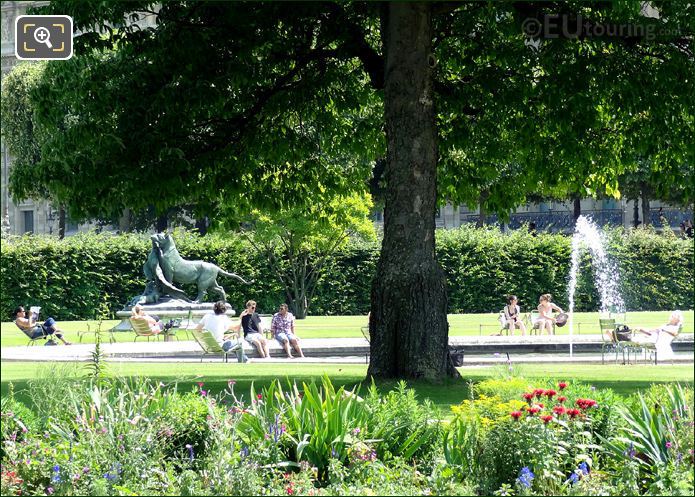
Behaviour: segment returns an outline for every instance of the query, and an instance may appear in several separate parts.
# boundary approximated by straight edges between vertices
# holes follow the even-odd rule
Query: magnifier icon
[[[45,44],[50,49],[52,49],[52,45],[50,41],[50,32],[47,28],[43,27],[38,27],[34,32],[34,38],[37,43],[41,43]]]

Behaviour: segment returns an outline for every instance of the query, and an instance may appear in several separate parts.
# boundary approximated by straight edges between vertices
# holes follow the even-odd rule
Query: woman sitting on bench
[[[557,319],[553,317],[553,311],[560,313],[564,312],[560,307],[552,303],[552,294],[542,294],[539,299],[538,311],[539,315],[534,321],[533,327],[539,329],[539,334],[542,334],[545,329],[548,335],[554,335],[554,325]]]
[[[50,317],[42,324],[36,322],[35,317],[32,312],[26,312],[23,306],[18,306],[15,310],[15,323],[31,341],[40,338],[51,338],[56,337],[66,345],[71,343],[64,340],[62,331],[56,326],[56,322],[54,318]]]
[[[514,335],[514,330],[518,327],[521,331],[521,335],[526,336],[526,329],[525,325],[521,319],[520,310],[518,303],[518,298],[514,295],[507,295],[507,304],[504,308],[504,317],[506,322],[506,326],[510,331],[510,335]]]

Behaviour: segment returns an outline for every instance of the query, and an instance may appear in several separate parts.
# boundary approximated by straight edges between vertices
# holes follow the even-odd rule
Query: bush
[[[60,241],[48,236],[12,237],[3,241],[0,257],[0,311],[7,320],[17,304],[41,305],[43,316],[52,316],[60,320],[94,318],[96,305],[105,299],[112,315],[144,289],[145,281],[142,268],[151,247],[149,236],[132,234],[121,235],[84,233]],[[505,234],[496,229],[463,227],[457,230],[437,230],[437,253],[448,280],[449,313],[495,312],[502,308],[506,293],[518,294],[525,308],[535,308],[539,294],[552,293],[560,306],[567,307],[567,284],[570,261],[570,238],[562,235],[541,234],[534,237],[520,230]],[[608,230],[608,250],[619,266],[622,295],[629,310],[690,309],[693,304],[693,242],[657,234],[651,230]],[[184,258],[210,261],[256,282],[249,287],[220,276],[233,308],[241,309],[247,299],[256,299],[260,313],[272,313],[284,299],[284,292],[263,256],[237,236],[213,234],[202,237],[179,229],[174,235],[179,251]],[[379,254],[378,244],[353,242],[328,261],[309,308],[311,314],[366,314],[369,309],[370,290]],[[577,311],[597,310],[599,297],[594,284],[590,255],[583,253],[575,300]],[[183,286],[190,296],[195,294],[194,287]]]
[[[370,418],[367,436],[381,440],[377,445],[377,452],[381,460],[387,461],[395,457],[399,457],[408,462],[415,461],[424,470],[431,472],[441,437],[441,424],[436,410],[429,400],[425,400],[421,405],[417,400],[414,390],[407,388],[404,381],[398,383],[397,388],[386,393],[380,393],[373,384],[366,399],[367,409],[370,414]]]

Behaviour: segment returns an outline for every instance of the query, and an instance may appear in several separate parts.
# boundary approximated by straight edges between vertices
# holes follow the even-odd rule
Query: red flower
[[[565,407],[561,405],[558,405],[553,408],[553,412],[559,416],[560,416],[566,413],[567,411]]]
[[[558,396],[557,398],[557,402],[562,403],[564,403],[567,399],[567,397],[563,396]]]
[[[509,413],[511,417],[518,421],[521,416],[522,416],[522,412],[520,411],[513,411]]]
[[[558,383],[558,387],[560,390],[564,390],[568,385],[568,383],[563,381],[562,381]]]
[[[540,412],[540,408],[537,406],[527,407],[527,412],[531,415],[538,414],[536,413]]]
[[[199,382],[196,384],[200,387],[198,388],[202,388],[204,384],[203,382]]]
[[[528,392],[523,394],[522,395],[523,399],[527,401],[528,403],[532,403],[531,402],[534,397],[534,393]]]
[[[553,416],[551,415],[542,415],[544,416],[540,416],[540,418],[543,422],[544,424],[548,424],[553,418]]]
[[[536,405],[541,408],[544,408],[544,404],[542,403],[537,403]]]
[[[262,394],[257,394],[257,399],[260,400],[262,399]]]
[[[580,410],[576,409],[570,409],[566,411],[566,412],[569,417],[573,419],[581,414]]]
[[[544,394],[545,390],[543,389],[535,389],[534,392],[535,397],[539,398]]]
[[[557,393],[555,390],[549,389],[545,391],[545,395],[550,399],[556,395]]]
[[[583,399],[579,398],[581,399],[577,399],[575,403],[579,408],[584,410],[594,406],[598,403],[595,400],[591,399]]]

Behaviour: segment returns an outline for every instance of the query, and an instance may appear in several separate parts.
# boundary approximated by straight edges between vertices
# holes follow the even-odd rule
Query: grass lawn
[[[329,338],[362,337],[360,328],[366,324],[366,316],[311,316],[304,320],[298,320],[296,326],[298,335],[303,338]],[[499,331],[496,312],[485,314],[449,314],[450,336],[489,335]],[[666,323],[670,314],[667,310],[656,312],[628,312],[626,320],[628,325],[652,328]],[[26,345],[27,340],[13,322],[1,322],[0,327],[0,346]],[[585,334],[590,333],[598,333],[598,312],[574,313],[575,333]],[[76,343],[80,342],[76,331],[87,329],[87,325],[96,330],[97,325],[96,321],[65,321],[58,324],[61,329],[66,332],[66,339]],[[692,310],[685,312],[684,333],[693,333],[693,323],[695,314]],[[131,342],[135,336],[132,332],[116,333],[117,342]],[[102,329],[110,329],[120,321],[103,321]],[[94,334],[83,336],[83,343],[94,343]],[[557,328],[558,334],[569,334],[569,327]]]
[[[248,397],[249,386],[254,383],[257,389],[277,378],[286,379],[288,375],[287,364],[189,363],[152,363],[108,362],[108,369],[113,374],[124,376],[145,376],[169,384],[177,383],[179,389],[190,390],[199,382],[204,382],[204,388],[215,393],[227,387],[227,382],[232,379],[236,381],[235,391]],[[627,396],[654,383],[680,383],[692,385],[694,380],[692,365],[641,365],[637,366],[560,364],[556,365],[521,365],[517,371],[531,382],[535,378],[551,378],[583,382],[602,388],[610,388],[620,395]],[[64,378],[85,376],[84,364],[1,362],[1,392],[6,395],[11,381],[19,398],[27,400],[26,390],[30,379],[42,381],[60,381]],[[443,414],[448,414],[450,406],[468,398],[470,381],[475,382],[500,375],[504,371],[496,367],[464,367],[459,369],[463,379],[446,381],[439,385],[415,381],[408,385],[416,390],[420,399],[429,398]],[[291,378],[297,381],[319,381],[322,375],[328,375],[334,384],[352,386],[361,384],[363,393],[371,382],[364,381],[367,365],[345,364],[293,364]],[[381,389],[392,389],[396,383],[387,382],[378,384]]]

